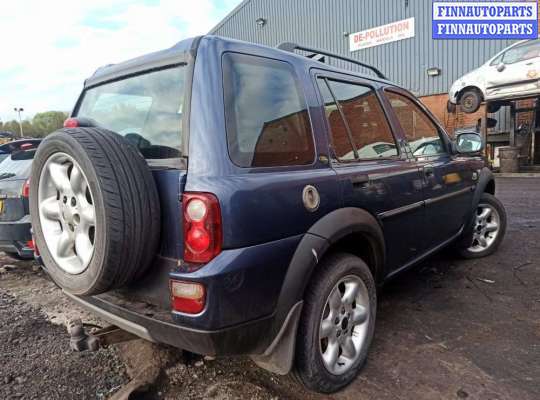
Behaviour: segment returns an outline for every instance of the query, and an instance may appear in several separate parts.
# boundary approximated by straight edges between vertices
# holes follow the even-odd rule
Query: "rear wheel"
[[[368,267],[359,257],[339,252],[328,257],[319,266],[307,290],[297,337],[295,375],[309,389],[324,393],[332,393],[349,384],[356,376],[365,363],[374,332],[376,312],[376,289],[374,280]]]
[[[464,245],[459,249],[459,253],[466,258],[480,258],[494,253],[497,249],[504,237],[506,229],[506,212],[501,202],[494,196],[488,193],[484,193],[481,198],[473,217],[472,238],[471,242]]]
[[[154,181],[146,162],[134,146],[116,133],[98,128],[77,128],[61,130],[49,135],[40,145],[33,160],[30,200],[30,206],[36,243],[47,271],[56,283],[64,289],[76,295],[92,295],[123,286],[140,276],[149,266],[155,254],[159,237],[159,201]]]
[[[476,112],[479,108],[481,104],[482,100],[480,92],[476,89],[466,89],[461,95],[459,100],[462,110],[466,113],[472,113]]]

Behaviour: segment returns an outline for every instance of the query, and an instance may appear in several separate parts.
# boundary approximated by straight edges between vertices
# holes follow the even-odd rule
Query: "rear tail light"
[[[183,212],[184,252],[184,261],[192,263],[207,263],[221,252],[222,238],[221,213],[218,200],[214,195],[207,193],[184,193],[182,197]]]
[[[26,242],[26,247],[28,247],[28,248],[33,250],[35,249],[35,245],[33,239]]]
[[[190,314],[197,314],[203,311],[205,306],[206,294],[205,288],[202,284],[190,282],[171,280],[170,282],[170,286],[172,305],[173,310],[179,312]]]
[[[30,197],[29,196],[30,186],[30,178],[28,178],[23,185],[22,192],[22,196],[26,198]]]
[[[79,125],[77,118],[69,118],[65,120],[63,124],[64,128],[77,128]]]

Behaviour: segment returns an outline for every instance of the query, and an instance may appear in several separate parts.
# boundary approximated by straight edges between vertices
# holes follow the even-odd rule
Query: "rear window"
[[[185,81],[185,66],[181,65],[165,69],[145,73],[105,84],[86,90],[76,116],[93,119],[98,125],[116,132],[122,135],[140,149],[145,158],[150,159],[176,158],[181,156],[182,134],[182,117]]]
[[[18,179],[16,178],[25,179],[29,177],[32,163],[36,150],[36,148],[28,150],[16,151],[7,155],[1,155],[4,157],[0,163],[0,180],[5,179]]]
[[[292,66],[285,62],[259,57],[230,53],[226,53],[223,58],[225,111],[229,154],[233,162],[240,167],[267,167],[311,164],[314,160],[314,147],[310,123],[305,101],[295,77]]]

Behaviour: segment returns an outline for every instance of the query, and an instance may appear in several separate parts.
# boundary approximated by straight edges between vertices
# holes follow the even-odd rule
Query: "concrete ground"
[[[330,397],[334,399],[377,400],[411,399],[507,399],[532,400],[540,397],[540,178],[497,178],[497,195],[507,207],[508,219],[507,237],[495,255],[480,260],[459,260],[448,252],[436,256],[390,282],[381,292],[376,334],[367,365],[356,381],[345,390]],[[124,345],[121,351],[112,349],[82,356],[67,352],[68,338],[60,326],[66,318],[80,315],[85,319],[92,318],[69,303],[41,272],[32,271],[28,263],[16,263],[3,256],[0,264],[10,263],[17,267],[0,274],[0,398],[101,399],[115,392],[141,362],[130,363],[128,353],[142,354],[143,342],[131,342]],[[287,377],[278,377],[260,370],[243,358],[210,360],[196,357],[188,358],[166,357],[155,384],[129,398],[148,399],[206,398],[221,399],[317,399],[328,398],[306,392]],[[127,362],[127,370],[117,363],[119,358]],[[31,341],[39,341],[40,346],[33,346]],[[25,339],[18,343],[17,334]]]

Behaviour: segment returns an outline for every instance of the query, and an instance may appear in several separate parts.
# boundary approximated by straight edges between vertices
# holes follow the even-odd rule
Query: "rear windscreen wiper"
[[[17,175],[13,173],[3,173],[1,174],[0,175],[0,180],[3,179],[11,178],[12,177],[13,177]]]

